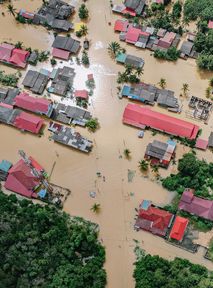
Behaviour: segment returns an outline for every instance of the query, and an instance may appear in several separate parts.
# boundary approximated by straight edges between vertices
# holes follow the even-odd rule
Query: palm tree
[[[131,74],[133,70],[133,66],[130,64],[126,64],[125,67],[125,72],[127,75]]]
[[[138,67],[136,70],[136,74],[139,78],[143,73],[143,68],[142,67]]]
[[[183,91],[184,96],[186,96],[188,91],[189,91],[189,85],[187,83],[183,83],[181,90]]]
[[[81,35],[86,36],[88,32],[88,29],[86,25],[81,25],[80,29]]]
[[[127,148],[125,149],[124,150],[124,154],[126,158],[129,158],[131,153],[131,151]]]
[[[121,48],[119,43],[115,41],[112,41],[108,46],[108,51],[113,57],[117,57],[116,56],[120,51]]]
[[[148,169],[148,162],[144,160],[140,160],[142,161],[139,161],[139,167],[141,171],[147,171]]]
[[[153,165],[152,168],[152,172],[154,172],[154,173],[158,174],[159,168],[159,166],[157,165]]]
[[[166,79],[162,78],[161,78],[158,84],[162,89],[165,89],[166,87]]]
[[[90,210],[97,214],[99,213],[101,208],[99,203],[94,203]]]
[[[208,87],[206,90],[206,98],[210,98],[211,94],[211,87]]]
[[[8,10],[7,10],[9,14],[13,15],[15,18],[16,14],[15,16],[16,10],[12,4],[9,4],[7,7]]]
[[[15,44],[15,48],[21,49],[23,45],[23,42],[19,41]]]
[[[125,72],[121,73],[122,72],[118,72],[118,76],[117,81],[118,84],[124,83],[128,81],[128,77]]]

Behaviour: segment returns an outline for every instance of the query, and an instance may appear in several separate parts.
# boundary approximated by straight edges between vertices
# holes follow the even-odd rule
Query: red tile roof
[[[135,15],[136,17],[136,12],[129,8],[125,8],[124,11],[123,9],[121,13],[125,15],[128,14],[134,17]]]
[[[209,20],[208,27],[209,29],[213,29],[213,21]]]
[[[180,211],[181,210],[188,212],[188,213],[196,215],[202,218],[204,218],[213,221],[213,201],[209,200],[208,200],[194,196],[193,190],[191,189],[186,189],[183,193],[178,207]]]
[[[12,51],[15,47],[16,46],[9,44],[5,43],[1,43],[3,44],[0,44],[0,60],[5,61],[9,61],[9,60],[11,56]]]
[[[16,49],[13,49],[11,56],[9,60],[10,63],[14,64],[19,67],[24,68],[25,68],[27,64],[26,62],[27,58],[30,54],[29,51],[27,51],[20,49],[14,48]]]
[[[16,192],[20,194],[29,198],[37,198],[37,194],[33,192],[36,186],[37,187],[40,183],[39,179],[38,179],[32,174],[30,169],[21,158],[9,171],[9,174],[7,179],[5,183],[5,188],[14,192]]]
[[[114,27],[114,31],[125,32],[127,31],[128,24],[129,24],[127,20],[117,19],[119,20],[116,20]]]
[[[135,28],[131,26],[130,26],[127,32],[126,37],[126,42],[130,43],[134,43],[133,44],[137,42],[141,32],[141,30],[137,28]]]
[[[206,150],[208,146],[208,140],[203,139],[199,138],[198,138],[196,142],[196,143],[195,147],[199,149]]]
[[[58,58],[66,60],[68,60],[70,56],[70,52],[69,51],[61,50],[63,49],[53,48],[52,52],[52,56]]]
[[[51,103],[49,100],[42,98],[36,98],[31,96],[27,93],[26,92],[22,92],[14,98],[14,106],[33,112],[37,113],[46,114],[48,113],[49,107]]]
[[[175,219],[175,220],[174,224],[170,233],[170,238],[180,241],[182,241],[182,240],[184,236],[185,231],[189,222],[189,220],[185,218],[178,216]]]
[[[84,99],[88,99],[88,91],[86,90],[76,90],[74,94],[75,97],[78,98]]]
[[[172,214],[164,210],[155,207],[150,205],[148,209],[140,209],[139,211],[139,215],[135,225],[143,230],[145,230],[157,235],[161,236],[165,236],[168,228],[170,225],[171,220],[173,216]]]
[[[170,134],[188,138],[189,139],[195,139],[199,129],[199,126],[196,125],[189,122],[154,111],[149,108],[140,106],[136,104],[128,104],[125,109],[123,116],[123,123],[131,125],[137,127],[144,127],[144,125],[164,132]]]
[[[44,121],[40,118],[38,117],[25,112],[21,112],[15,119],[14,123],[13,123],[15,127],[19,128],[21,130],[25,130],[31,132],[35,134],[38,134],[40,131],[44,123]]]

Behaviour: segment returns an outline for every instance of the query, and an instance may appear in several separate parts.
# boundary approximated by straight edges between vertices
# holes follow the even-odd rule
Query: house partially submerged
[[[194,190],[192,189],[187,188],[183,193],[178,206],[178,209],[200,217],[205,219],[213,221],[213,201],[194,196]]]
[[[117,32],[126,32],[129,25],[129,24],[128,20],[124,19],[117,19],[115,22],[114,27],[114,31]]]
[[[50,118],[53,111],[53,104],[50,100],[43,98],[38,98],[30,96],[29,94],[25,92],[22,92],[14,98],[14,103],[12,104],[16,107],[29,111],[33,112],[37,114],[44,115]]]
[[[0,102],[2,102],[6,104],[12,105],[15,97],[19,94],[19,89],[17,88],[4,88],[0,87]]]
[[[21,112],[15,119],[13,123],[15,127],[23,131],[27,131],[32,133],[35,134],[39,134],[41,130],[44,123],[43,119],[42,119],[38,117],[25,112]]]
[[[79,107],[74,106],[66,105],[62,103],[57,103],[59,104],[55,105],[54,110],[51,117],[53,120],[66,124],[70,124],[82,126],[85,126],[86,122],[90,119],[92,118],[92,116],[90,112],[86,110]]]
[[[170,90],[164,89],[160,89],[153,85],[140,82],[142,83],[131,85],[124,85],[121,92],[122,97],[128,97],[129,99],[136,100],[142,102],[146,104],[154,105],[155,101],[160,106],[167,108],[170,110],[174,112],[179,112],[180,108],[178,100],[174,95],[174,92]]]
[[[2,160],[0,163],[0,181],[6,181],[6,180],[8,176],[8,172],[12,165],[12,163],[6,160]]]
[[[80,41],[74,39],[70,37],[60,36],[57,35],[52,45],[53,49],[52,53],[53,57],[60,58],[66,60],[68,60],[70,56],[71,52],[73,54],[75,54],[79,51],[80,47]]]
[[[0,62],[19,68],[25,68],[27,64],[27,60],[30,54],[30,52],[22,49],[15,48],[15,46],[11,44],[6,43],[2,43],[1,45],[0,43]]]
[[[22,83],[24,86],[33,92],[37,94],[42,94],[48,83],[49,79],[50,78],[46,75],[42,73],[36,71],[30,70],[29,70],[26,75]]]
[[[83,137],[80,133],[69,127],[67,127],[51,122],[50,122],[48,130],[52,132],[53,132],[52,138],[54,141],[59,143],[86,153],[88,153],[92,150],[93,142]]]
[[[126,7],[125,11],[121,12],[124,14],[130,14],[131,16],[142,15],[143,12],[146,4],[146,1],[144,0],[125,0],[124,3],[125,7]]]
[[[165,133],[181,137],[184,137],[188,139],[195,139],[197,135],[199,130],[199,126],[189,122],[154,111],[146,107],[142,107],[138,105],[129,103],[126,107],[123,114],[123,123],[134,126],[140,128],[150,127],[156,130],[159,130]]]
[[[156,164],[165,168],[167,168],[169,165],[172,159],[175,155],[176,142],[169,140],[165,143],[157,140],[155,140],[151,143],[149,143],[146,149],[145,154],[145,159],[150,160],[152,165],[156,165]]]
[[[176,216],[172,229],[170,233],[169,238],[180,242],[183,240],[184,236],[185,233],[189,222],[189,220],[180,216]]]
[[[116,60],[117,62],[125,65],[129,65],[137,69],[138,68],[143,68],[143,67],[145,63],[143,59],[139,57],[136,56],[123,53],[119,53],[116,58]]]
[[[83,89],[84,90],[75,90],[74,95],[75,98],[78,99],[87,101],[89,96],[89,94],[87,90]]]
[[[43,5],[34,16],[33,21],[34,24],[40,24],[48,27],[54,29],[61,31],[68,31],[73,28],[73,24],[68,21],[67,19],[72,15],[74,11],[74,7],[63,1],[59,0],[51,0],[46,3],[48,4]]]
[[[151,201],[145,200],[143,200],[139,207],[138,217],[135,224],[135,229],[139,230],[140,229],[147,231],[159,236],[164,237],[167,235],[168,230],[171,226],[174,215],[162,209],[160,209],[152,205]]]
[[[61,96],[65,97],[67,93],[70,89],[72,86],[75,75],[75,73],[74,69],[67,66],[65,66],[62,68],[54,69],[51,74],[50,77],[52,80],[51,86],[49,87],[48,88],[48,92]]]
[[[19,109],[13,109],[13,106],[4,103],[0,103],[0,122],[13,126],[23,131],[27,131],[32,133],[34,134],[38,134],[41,130],[44,123],[44,121],[40,118],[32,115],[28,113],[24,112]]]

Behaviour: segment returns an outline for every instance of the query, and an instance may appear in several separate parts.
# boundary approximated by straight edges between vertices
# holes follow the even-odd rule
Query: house
[[[48,130],[52,132],[53,132],[52,138],[54,141],[59,143],[73,148],[79,150],[83,152],[89,153],[92,150],[93,142],[85,138],[79,133],[74,130],[74,129],[57,124],[57,126],[55,126],[55,123],[51,122],[50,122]]]
[[[127,65],[130,65],[135,68],[143,68],[143,67],[145,63],[143,59],[139,57],[132,55],[128,55],[124,53],[119,53],[116,58],[116,60],[119,64],[120,63]]]
[[[143,0],[125,0],[124,2],[125,8],[126,6],[126,11],[122,11],[123,14],[129,14],[133,16],[140,15],[142,15],[143,12],[145,7],[145,2],[147,1]]]
[[[171,240],[172,239],[180,242],[182,241],[186,230],[189,222],[189,220],[185,218],[178,216],[176,216],[172,229],[169,236]]]
[[[194,196],[194,190],[192,189],[187,188],[183,193],[178,206],[178,209],[200,217],[205,219],[213,221],[213,201]]]
[[[52,102],[46,99],[42,98],[36,98],[31,96],[27,93],[25,92],[21,92],[20,94],[15,97],[13,105],[16,107],[33,112],[38,114],[45,115],[49,117],[51,116],[53,109],[53,107]]]
[[[41,130],[44,123],[44,121],[40,118],[36,116],[29,114],[25,112],[21,112],[15,119],[13,123],[13,125],[21,130],[30,132],[34,134],[38,134]]]
[[[130,99],[142,102],[146,104],[154,105],[155,101],[155,93],[152,92],[154,91],[149,91],[145,89],[144,88],[142,83],[138,83],[140,84],[130,85],[124,85],[121,91],[122,98],[123,97],[127,97]]]
[[[112,8],[112,11],[115,13],[124,14],[121,12],[125,11],[126,8],[124,4],[119,4],[121,5],[114,4]]]
[[[166,32],[166,33],[163,38],[160,38],[158,43],[158,47],[165,48],[167,49],[168,48],[172,45],[172,43],[176,37],[176,33],[172,32]]]
[[[157,92],[156,97],[157,95],[157,104],[160,106],[168,108],[172,108],[177,109],[177,112],[179,112],[180,106],[177,98],[175,97],[174,96],[174,91],[169,90],[165,89],[158,89]]]
[[[126,107],[123,114],[123,123],[131,125],[140,128],[146,126],[158,130],[162,131],[165,133],[181,137],[185,137],[189,139],[195,139],[199,130],[199,126],[186,121],[157,112],[154,111],[146,107],[142,107],[138,105],[129,103]]]
[[[155,140],[151,143],[149,143],[146,149],[144,158],[148,160],[151,160],[151,164],[156,164],[165,168],[167,168],[175,154],[176,142],[169,140],[165,143],[157,140]]]
[[[33,51],[30,55],[28,59],[27,60],[28,63],[32,65],[36,65],[38,60],[38,53],[35,51]]]
[[[57,35],[52,45],[53,49],[52,55],[55,57],[63,59],[68,60],[71,53],[75,54],[79,51],[80,47],[80,41],[74,39],[70,37],[59,36]]]
[[[33,21],[33,23],[38,25],[39,24],[55,29],[62,31],[68,31],[73,28],[73,24],[68,21],[67,19],[72,15],[74,11],[74,7],[63,1],[59,0],[51,0],[46,3],[46,5],[42,5],[42,6],[34,16]]]
[[[2,160],[0,163],[0,181],[6,181],[6,180],[8,176],[8,172],[12,165],[12,163],[6,160]]]
[[[203,138],[198,138],[196,141],[195,147],[198,149],[205,150],[207,149],[208,145],[208,140],[202,139]]]
[[[28,20],[33,20],[34,18],[34,13],[29,12],[24,9],[20,9],[18,14],[24,18]]]
[[[25,68],[27,64],[27,60],[30,54],[30,52],[22,49],[15,48],[15,46],[7,43],[4,43],[0,44],[0,61],[4,63],[9,64],[16,67],[21,68]]]
[[[60,96],[66,96],[66,95],[68,91],[71,87],[72,86],[75,75],[74,69],[66,66],[65,66],[62,68],[54,69],[50,77],[52,80],[51,86],[49,87],[48,88],[48,92],[56,94]]]
[[[140,229],[150,232],[153,234],[164,237],[166,236],[167,232],[171,225],[173,219],[173,215],[170,213],[162,209],[160,209],[152,205],[151,201],[145,200],[143,200],[139,207],[139,211],[137,221],[136,219],[135,227],[137,230]]]
[[[8,177],[5,183],[4,187],[9,190],[17,193],[23,196],[30,198],[37,198],[37,194],[35,191],[40,185],[41,184],[39,178],[34,176],[31,171],[30,167],[21,159],[8,171]]]
[[[0,88],[0,102],[2,102],[6,104],[12,105],[15,97],[19,94],[19,89],[17,88]]]
[[[209,20],[208,24],[208,28],[211,29],[213,29],[213,21]]]
[[[129,26],[128,30],[127,31],[126,36],[125,38],[127,43],[134,44],[138,41],[139,37],[142,32],[141,30],[132,26]]]
[[[44,90],[46,87],[49,80],[49,78],[48,76],[36,71],[30,70],[29,69],[22,83],[24,86],[33,92],[37,94],[41,94],[45,91]]]
[[[129,23],[127,20],[123,19],[119,19],[115,21],[114,27],[114,31],[117,32],[126,32],[128,27]]]
[[[208,147],[213,148],[213,132],[211,132],[209,137],[208,140]]]
[[[86,110],[79,107],[74,106],[66,105],[62,103],[59,103],[55,105],[51,118],[56,121],[66,124],[72,124],[81,126],[85,126],[86,122],[90,119],[92,118],[92,116],[90,112]]]
[[[192,51],[194,44],[193,42],[186,40],[188,41],[185,41],[183,42],[181,47],[180,48],[180,52],[184,55],[188,56],[189,57]]]
[[[87,90],[75,90],[74,95],[75,98],[77,99],[88,100],[89,95]]]

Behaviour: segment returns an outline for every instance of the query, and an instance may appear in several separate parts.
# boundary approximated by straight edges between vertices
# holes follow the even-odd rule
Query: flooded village
[[[98,224],[100,231],[100,240],[106,251],[107,288],[135,287],[133,276],[134,264],[136,257],[134,251],[136,244],[148,253],[171,260],[178,256],[213,271],[213,262],[204,257],[210,241],[213,237],[212,230],[207,233],[197,232],[191,244],[197,246],[197,251],[191,251],[169,241],[175,234],[175,226],[182,220],[168,212],[168,231],[156,233],[141,220],[149,209],[153,211],[171,203],[175,196],[175,192],[171,192],[164,188],[151,167],[145,172],[139,169],[139,162],[144,159],[149,163],[160,165],[158,172],[161,178],[177,173],[177,161],[192,149],[174,138],[170,139],[171,134],[197,141],[195,145],[196,156],[209,162],[213,162],[212,146],[213,118],[211,98],[206,99],[206,90],[213,75],[210,71],[199,69],[196,64],[192,45],[186,59],[187,52],[175,62],[159,59],[153,56],[154,51],[127,41],[120,40],[122,31],[115,27],[116,21],[124,19],[123,14],[113,12],[113,7],[121,5],[121,1],[97,0],[85,0],[89,13],[89,20],[80,20],[77,11],[83,1],[65,0],[73,8],[71,17],[66,20],[51,19],[51,25],[62,25],[64,30],[55,35],[42,18],[37,15],[36,24],[19,23],[13,16],[8,14],[6,3],[0,5],[0,42],[11,46],[2,46],[13,54],[16,42],[21,42],[23,46],[40,51],[49,51],[49,59],[35,64],[28,62],[25,67],[18,68],[16,55],[0,62],[0,70],[7,74],[21,72],[17,89],[0,85],[0,124],[1,138],[0,161],[7,160],[13,167],[6,165],[11,178],[18,161],[31,157],[48,174],[48,178],[39,178],[42,185],[37,198],[42,199],[46,181],[56,187],[56,196],[66,193],[63,199],[63,210],[73,216],[79,216]],[[138,84],[117,83],[118,74],[125,70],[125,62],[144,68]],[[15,0],[11,1],[17,12],[21,10],[21,16],[25,17],[37,12],[44,2],[39,0]],[[116,60],[109,54],[108,47],[112,41],[118,42],[125,51]],[[76,34],[82,21],[88,28],[88,35],[78,38]],[[98,129],[94,133],[86,123],[91,120],[98,119]],[[184,48],[189,37],[187,33],[177,41],[177,46]],[[80,63],[84,53],[88,53],[89,65]],[[18,191],[2,183],[2,192]],[[95,203],[100,205],[100,213],[94,213],[91,209]],[[187,27],[190,33],[196,33],[193,23]],[[183,83],[188,83],[188,92],[183,94]],[[145,126],[169,133],[156,133]],[[84,51],[85,39],[89,42],[89,49]],[[159,83],[163,78],[166,83],[160,87]],[[160,150],[161,156],[156,156],[156,149]],[[159,40],[163,46],[166,40]],[[124,155],[127,149],[131,155]],[[167,238],[157,237],[166,234]],[[0,163],[0,180],[2,175]],[[146,30],[142,35],[146,38]],[[184,198],[180,204],[184,206]],[[185,228],[189,225],[186,220]],[[198,129],[202,129],[201,136]],[[61,12],[66,14],[66,9]]]

